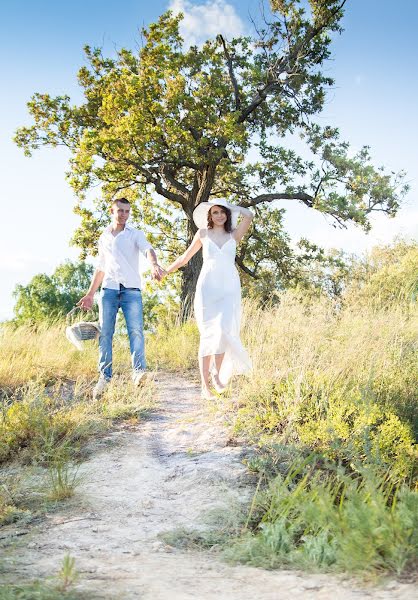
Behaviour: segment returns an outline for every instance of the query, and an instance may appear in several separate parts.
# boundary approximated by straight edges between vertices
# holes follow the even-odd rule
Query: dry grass
[[[263,443],[275,442],[292,444],[326,452],[331,458],[357,456],[362,460],[374,459],[386,464],[398,464],[399,472],[405,475],[413,471],[416,457],[412,443],[417,435],[417,415],[418,363],[416,356],[418,333],[418,311],[416,306],[375,310],[362,306],[360,310],[349,306],[339,309],[327,298],[305,299],[291,291],[283,295],[279,306],[266,312],[247,305],[243,336],[250,350],[254,367],[252,376],[236,384],[237,402],[236,429]]]

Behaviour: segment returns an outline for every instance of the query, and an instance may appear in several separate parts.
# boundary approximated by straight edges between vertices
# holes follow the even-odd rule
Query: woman
[[[193,213],[193,218],[198,230],[192,242],[183,255],[176,259],[168,268],[166,272],[171,273],[183,266],[202,248],[203,254],[203,266],[197,282],[194,306],[196,319],[200,333],[199,364],[202,383],[202,397],[206,399],[214,398],[210,389],[209,375],[211,372],[214,389],[219,393],[223,391],[233,373],[244,373],[252,367],[249,358],[239,338],[241,306],[241,293],[239,276],[235,264],[236,246],[249,229],[253,216],[250,210],[229,204],[223,199],[198,204]],[[237,227],[238,215],[243,216]]]

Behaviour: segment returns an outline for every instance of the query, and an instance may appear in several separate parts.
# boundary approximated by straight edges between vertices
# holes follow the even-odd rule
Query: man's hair
[[[130,205],[130,203],[128,199],[123,197],[121,198],[117,198],[113,200],[112,205],[113,206],[114,206],[119,202],[123,204],[127,204]]]

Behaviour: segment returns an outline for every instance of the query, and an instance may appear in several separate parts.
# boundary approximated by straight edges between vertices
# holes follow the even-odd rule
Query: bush
[[[67,314],[88,289],[93,272],[93,267],[85,262],[75,262],[68,261],[58,266],[52,275],[40,274],[34,276],[27,286],[17,285],[14,291],[16,302],[14,309],[15,315],[15,322],[19,324],[34,324],[44,322],[51,323]]]

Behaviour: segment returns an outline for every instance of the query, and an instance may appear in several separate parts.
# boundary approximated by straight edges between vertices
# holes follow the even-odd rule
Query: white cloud
[[[418,208],[413,205],[404,205],[393,219],[378,212],[370,217],[372,227],[370,233],[365,233],[360,227],[350,224],[345,228],[334,228],[332,217],[327,217],[320,213],[302,205],[284,201],[278,201],[275,206],[285,209],[284,226],[286,230],[295,244],[302,237],[326,249],[335,248],[340,249],[346,252],[361,255],[371,250],[374,246],[390,244],[398,237],[410,241],[418,241]]]
[[[330,225],[331,221],[327,224],[323,221],[321,225],[317,223],[313,230],[307,233],[306,237],[324,247],[329,248],[339,248],[348,252],[358,254],[371,250],[374,246],[392,243],[397,238],[403,238],[407,240],[418,240],[418,210],[410,208],[403,208],[396,217],[390,218],[382,214],[373,215],[370,220],[372,226],[371,231],[367,234],[359,227],[350,224],[346,229],[335,229]]]
[[[216,35],[221,34],[230,39],[245,34],[245,25],[236,12],[234,7],[224,0],[208,0],[204,3],[198,4],[193,3],[189,0],[171,0],[168,8],[176,14],[182,11],[184,18],[180,25],[180,33],[184,40],[185,46],[200,45],[208,39],[216,37]]]

